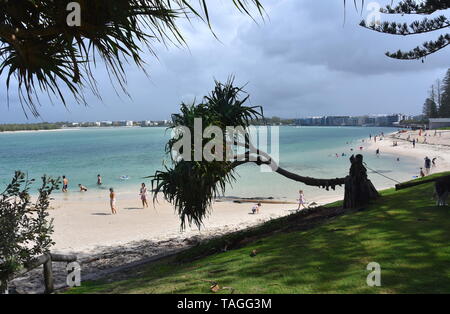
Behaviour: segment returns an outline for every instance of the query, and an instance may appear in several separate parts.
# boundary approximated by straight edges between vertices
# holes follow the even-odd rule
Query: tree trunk
[[[363,164],[363,156],[359,154],[354,157],[353,155],[350,159],[351,164],[350,173],[346,180],[345,187],[345,192],[343,208],[345,209],[350,208],[359,208],[368,204],[370,201],[378,198],[379,194],[374,186],[367,176],[367,171]]]
[[[334,190],[336,186],[340,186],[345,184],[345,191],[343,208],[358,208],[367,205],[370,201],[378,198],[379,194],[374,186],[367,176],[367,171],[363,164],[363,156],[359,154],[350,158],[351,166],[349,176],[343,178],[321,179],[301,176],[279,167],[276,170],[277,173],[295,181],[301,182],[307,185],[324,188],[328,191],[331,187]]]
[[[9,293],[8,286],[8,281],[0,281],[0,294],[7,294]]]

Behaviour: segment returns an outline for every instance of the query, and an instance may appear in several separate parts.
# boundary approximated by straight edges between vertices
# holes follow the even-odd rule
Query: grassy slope
[[[181,262],[177,259],[166,260],[133,270],[127,280],[90,282],[84,283],[82,287],[70,290],[69,293],[209,293],[210,282],[216,282],[222,287],[233,287],[235,293],[426,293],[450,292],[450,207],[435,207],[432,198],[433,184],[426,184],[400,191],[388,190],[383,192],[383,197],[363,211],[343,215],[310,230],[275,234],[258,240],[238,249],[212,255],[189,262]],[[370,287],[366,286],[367,264],[372,261],[379,262],[382,270],[382,287]],[[218,242],[213,242],[185,254],[184,258],[198,254],[202,250],[207,250]],[[275,228],[285,224],[286,220],[271,222],[263,228]],[[255,258],[248,255],[255,248],[259,252]],[[230,293],[229,289],[220,293]]]

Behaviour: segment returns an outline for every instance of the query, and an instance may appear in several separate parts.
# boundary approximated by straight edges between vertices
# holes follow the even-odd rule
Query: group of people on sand
[[[436,162],[437,158],[435,157],[432,159],[430,159],[427,155],[424,160],[424,168],[421,167],[420,170],[420,177],[424,177],[431,174],[431,169],[432,167],[436,167]],[[424,169],[425,167],[425,171]]]
[[[143,208],[147,208],[149,207],[148,202],[148,190],[145,183],[142,183],[141,186],[139,194],[142,204]],[[110,206],[112,214],[117,214],[116,200],[116,193],[113,188],[110,188],[109,191]],[[66,193],[67,192],[68,192],[69,181],[67,177],[63,175],[63,183],[62,192]],[[79,190],[81,192],[87,192],[88,188],[82,184],[78,184]],[[97,176],[97,185],[100,186],[104,183],[100,174],[97,175]]]
[[[148,202],[148,190],[145,183],[142,183],[141,186],[139,194],[142,204],[143,208],[147,208],[149,207]],[[109,188],[110,194],[110,203],[111,211],[113,215],[117,214],[116,199],[116,194],[113,188]]]
[[[303,190],[299,190],[299,198],[297,199],[298,203],[298,207],[297,210],[305,209],[306,207],[306,203],[307,203],[305,199]],[[259,202],[252,207],[252,214],[259,214],[260,212],[261,207],[261,203]]]

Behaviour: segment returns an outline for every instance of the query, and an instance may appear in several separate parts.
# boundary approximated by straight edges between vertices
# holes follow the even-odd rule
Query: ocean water
[[[38,179],[44,174],[55,177],[66,175],[70,181],[70,189],[76,193],[78,182],[93,190],[100,190],[96,184],[97,173],[102,175],[104,184],[101,189],[107,190],[110,186],[119,191],[138,191],[141,181],[150,184],[150,180],[143,177],[153,175],[156,170],[162,169],[165,158],[164,148],[170,134],[165,128],[91,128],[87,129],[48,132],[0,133],[0,188],[4,188],[16,169],[27,172],[29,177]],[[280,165],[288,170],[302,175],[323,178],[341,177],[347,175],[350,164],[348,159],[352,148],[359,154],[358,147],[362,144],[361,140],[371,134],[387,133],[397,131],[389,128],[331,127],[287,127],[280,127]],[[327,192],[314,187],[307,187],[300,183],[289,180],[275,173],[261,172],[258,166],[250,164],[238,168],[238,181],[227,188],[225,196],[252,197],[256,196],[295,199],[299,189],[303,189],[307,195],[317,195],[321,193],[339,193],[343,191]],[[402,157],[400,162],[396,161],[397,156],[382,154],[378,159],[373,152],[361,151],[369,167],[399,181],[410,179],[417,174],[417,161]],[[377,187],[394,186],[394,182],[374,173],[368,173]],[[122,180],[120,176],[128,176],[128,180]],[[346,153],[347,157],[341,157],[341,153]]]

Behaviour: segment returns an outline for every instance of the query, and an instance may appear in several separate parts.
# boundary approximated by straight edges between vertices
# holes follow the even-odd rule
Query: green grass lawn
[[[259,228],[237,234],[230,237],[253,236],[256,240],[236,249],[207,255],[214,248],[230,240],[218,239],[189,251],[178,257],[164,260],[134,269],[126,274],[126,280],[116,280],[109,278],[95,282],[84,282],[82,287],[71,289],[67,293],[210,293],[211,282],[217,282],[220,287],[229,287],[217,293],[307,293],[450,293],[450,207],[436,207],[433,198],[433,183],[398,191],[388,190],[383,192],[383,197],[363,210],[335,217],[309,230],[297,231],[285,231],[264,236],[264,231],[285,227],[291,221],[288,217],[273,221]],[[366,268],[371,261],[381,264],[381,287],[368,287],[365,280],[369,272]],[[255,258],[249,255],[254,250],[258,250]]]

